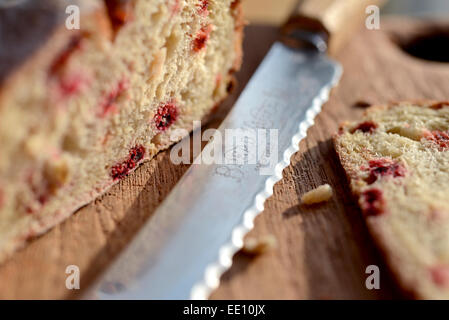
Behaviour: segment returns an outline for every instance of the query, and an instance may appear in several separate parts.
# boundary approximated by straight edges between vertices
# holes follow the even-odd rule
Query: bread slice
[[[405,289],[424,299],[449,299],[449,103],[441,102],[405,102],[392,105],[370,107],[359,122],[343,124],[334,138],[335,147],[344,168],[350,180],[351,189],[356,196],[372,235],[384,252],[391,268]]]
[[[0,262],[29,239],[47,230],[96,197],[132,171],[143,161],[150,159],[157,153],[183,137],[178,133],[173,141],[171,134],[178,129],[192,130],[193,121],[203,119],[225,98],[232,75],[240,66],[243,23],[239,0],[22,0],[11,6],[0,8]],[[70,16],[74,11],[68,5],[76,6],[80,12],[80,29],[66,28],[74,23]]]

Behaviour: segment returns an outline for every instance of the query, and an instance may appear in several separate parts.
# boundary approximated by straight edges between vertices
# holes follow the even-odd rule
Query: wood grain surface
[[[304,141],[300,145],[300,151],[293,156],[291,165],[284,170],[284,179],[274,186],[274,194],[266,203],[265,210],[256,220],[256,227],[250,236],[259,237],[272,233],[278,240],[278,248],[259,256],[251,258],[239,253],[234,259],[234,266],[222,277],[222,284],[212,295],[212,299],[238,299],[242,298],[261,299],[379,299],[402,298],[379,253],[373,245],[358,209],[350,194],[346,179],[331,143],[331,137],[341,121],[359,117],[363,111],[359,102],[376,103],[407,99],[447,99],[449,95],[449,65],[419,60],[404,53],[397,44],[405,41],[418,32],[427,30],[425,25],[396,19],[382,22],[382,30],[376,31],[360,30],[336,58],[344,65],[344,76]],[[115,186],[99,199],[83,208],[66,221],[32,242],[0,267],[0,298],[77,298],[81,291],[70,291],[65,288],[66,267],[73,264],[79,266],[81,273],[81,289],[86,288],[99,273],[105,269],[135,234],[187,169],[186,165],[176,166],[169,161],[168,152],[163,152],[150,162],[143,165],[134,173]],[[274,27],[252,26],[247,28],[244,67],[238,76],[240,85],[211,121],[210,127],[217,126],[278,35]],[[309,207],[301,206],[299,199],[304,192],[324,183],[334,186],[334,196],[329,202]],[[370,290],[365,287],[366,267],[372,264],[379,265],[381,272],[381,290]]]

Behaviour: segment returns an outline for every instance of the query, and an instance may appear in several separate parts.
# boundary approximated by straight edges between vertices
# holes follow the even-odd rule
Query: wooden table
[[[335,132],[340,121],[359,117],[363,111],[356,102],[378,103],[393,100],[426,98],[447,99],[449,92],[449,65],[419,60],[405,54],[392,39],[404,39],[423,29],[419,24],[397,20],[389,22],[382,21],[382,29],[378,31],[361,30],[336,58],[344,65],[344,75],[340,84],[310,130],[306,139],[300,143],[300,151],[293,156],[291,165],[284,170],[284,179],[274,186],[274,194],[266,203],[265,210],[257,219],[252,236],[275,235],[278,240],[278,248],[253,259],[239,253],[234,259],[234,265],[223,277],[222,284],[211,297],[215,299],[265,298],[272,299],[377,299],[402,298],[372,242],[356,205],[351,196],[344,173],[338,161],[331,142],[331,135]],[[70,291],[65,288],[66,267],[74,263],[81,269],[81,288],[85,288],[112,261],[144,223],[186,170],[187,165],[175,166],[169,160],[169,152],[163,152],[150,162],[142,166],[133,174],[108,191],[104,196],[80,210],[68,220],[32,242],[0,268],[0,298],[75,298],[80,291]],[[248,27],[245,43],[246,56],[243,69],[238,75],[240,86],[223,106],[210,124],[217,126],[277,36],[275,27],[253,25]],[[310,207],[301,207],[299,199],[303,193],[323,183],[332,184],[335,192],[330,202]],[[381,290],[370,290],[365,289],[366,267],[372,264],[379,266],[381,271]]]

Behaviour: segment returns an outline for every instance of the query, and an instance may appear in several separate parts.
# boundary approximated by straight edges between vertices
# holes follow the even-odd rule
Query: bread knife
[[[273,159],[279,159],[274,163],[268,163],[266,156],[244,164],[227,161],[197,164],[219,139],[209,142],[181,179],[123,252],[111,266],[85,294],[83,298],[94,299],[207,299],[210,294],[220,284],[220,277],[232,264],[233,255],[242,248],[244,236],[253,228],[255,217],[264,210],[264,201],[273,194],[273,185],[282,178],[283,169],[290,164],[290,157],[299,150],[299,143],[306,135],[321,107],[328,99],[332,88],[338,84],[343,68],[329,56],[338,51],[356,27],[360,27],[367,16],[366,9],[369,5],[379,5],[384,1],[372,0],[301,0],[297,5],[291,17],[282,29],[286,40],[274,44],[241,94],[233,108],[218,128],[219,135],[224,137],[229,129],[258,130],[262,129],[276,132],[277,138],[269,147]],[[251,140],[237,140],[222,145],[224,153],[232,149],[247,150]]]

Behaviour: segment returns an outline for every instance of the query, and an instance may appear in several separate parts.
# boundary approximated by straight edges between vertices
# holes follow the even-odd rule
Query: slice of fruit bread
[[[404,289],[423,299],[449,299],[449,102],[402,102],[397,104],[370,107],[360,121],[352,123],[344,123],[333,139],[337,153],[350,181],[351,188],[356,197],[373,237],[385,255],[390,267]]]
[[[185,134],[192,130],[193,122],[207,117],[226,96],[234,73],[240,67],[243,20],[239,0],[22,0],[0,8],[0,262],[29,239],[47,230],[102,193],[137,167],[141,162],[149,159],[181,138],[179,128]],[[176,137],[170,134],[177,131]]]

